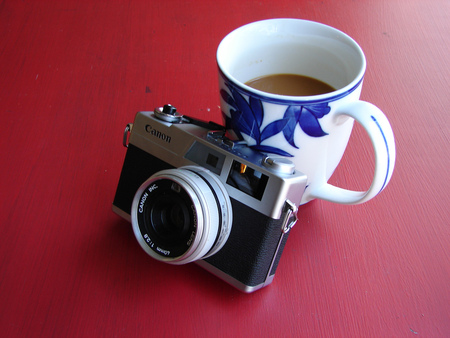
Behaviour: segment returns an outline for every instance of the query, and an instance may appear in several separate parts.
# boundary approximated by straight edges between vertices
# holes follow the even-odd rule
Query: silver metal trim
[[[113,204],[112,207],[113,212],[120,216],[126,220],[131,223],[131,218],[130,214],[127,213],[118,207]]]
[[[298,209],[295,204],[288,200],[286,200],[285,203],[286,214],[284,218],[284,220],[282,224],[282,232],[285,234],[289,232],[296,223],[298,220],[297,213]],[[289,220],[292,219],[291,221]]]
[[[289,175],[276,173],[263,165],[262,161],[266,156],[249,148],[244,144],[235,143],[232,149],[222,143],[220,139],[215,141],[212,137],[206,137],[206,129],[192,124],[171,124],[160,120],[151,112],[141,112],[136,115],[132,134],[130,136],[130,143],[176,168],[187,165],[197,165],[199,164],[185,158],[186,154],[195,143],[201,143],[212,148],[216,151],[225,155],[225,161],[220,173],[221,181],[226,182],[230,170],[233,164],[233,160],[238,156],[240,162],[268,176],[269,180],[266,187],[266,191],[261,200],[256,199],[241,191],[227,184],[226,188],[230,197],[242,202],[251,208],[260,212],[265,215],[274,219],[280,219],[286,199],[292,201],[298,205],[306,185],[306,175],[298,171]],[[171,137],[171,142],[151,135],[145,129],[145,125],[151,125],[161,133]]]
[[[127,148],[128,148],[129,141],[129,137],[131,133],[133,126],[132,122],[131,124],[130,122],[125,128],[123,136],[123,146]]]
[[[263,160],[262,164],[266,167],[279,174],[292,175],[295,173],[295,166],[293,162],[286,158],[278,157],[274,157],[268,156]]]
[[[203,260],[200,260],[195,262],[195,263],[222,280],[239,290],[246,293],[251,293],[264,287],[270,284],[274,280],[274,275],[270,276],[262,283],[255,286],[248,286],[225,273],[219,269],[214,266]]]
[[[297,208],[295,204],[286,199],[284,208],[286,212],[282,225],[281,230],[282,234],[278,242],[276,250],[273,257],[266,277],[266,281],[272,277],[276,274],[271,275],[271,271],[278,255],[279,250],[284,237],[290,230],[294,226],[298,219],[296,214],[297,212]]]
[[[163,107],[158,107],[160,108],[155,108],[154,113],[156,116],[158,118],[166,122],[173,123],[178,123],[182,122],[183,116],[177,112],[176,111],[174,115],[165,113]],[[172,105],[167,105],[170,106]]]

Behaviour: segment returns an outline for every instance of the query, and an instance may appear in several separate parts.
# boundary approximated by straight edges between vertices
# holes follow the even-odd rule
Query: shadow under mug
[[[357,43],[345,33],[326,25],[315,22],[297,19],[269,19],[248,24],[229,33],[221,42],[217,51],[221,108],[225,124],[230,134],[237,139],[245,140],[249,146],[264,153],[270,153],[288,157],[294,162],[296,169],[308,176],[307,186],[302,196],[301,205],[315,198],[343,204],[359,204],[372,199],[386,187],[392,175],[395,162],[395,145],[394,136],[388,120],[381,110],[372,104],[359,100],[366,66],[365,56]],[[327,182],[341,160],[351,133],[354,120],[360,123],[368,133],[375,151],[375,171],[371,185],[367,191],[354,191],[333,186]],[[322,81],[337,89],[333,92],[311,96],[292,96],[272,94],[249,87],[244,83],[259,77],[274,74],[295,74],[308,76]]]

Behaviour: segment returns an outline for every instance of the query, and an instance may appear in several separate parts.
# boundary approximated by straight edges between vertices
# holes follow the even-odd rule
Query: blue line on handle
[[[380,193],[384,188],[386,186],[389,173],[390,164],[389,149],[387,141],[382,129],[380,125],[376,119],[372,114],[371,117],[374,122],[375,122],[379,129],[383,137],[385,144],[387,152],[388,160],[387,167],[387,171],[385,179],[383,184],[379,192],[377,193]]]

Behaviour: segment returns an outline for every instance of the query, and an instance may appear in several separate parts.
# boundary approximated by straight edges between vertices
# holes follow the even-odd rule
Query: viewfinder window
[[[211,146],[208,146],[196,141],[186,153],[185,158],[190,160],[207,169],[218,175],[220,175],[226,156],[223,154],[211,148]]]
[[[218,157],[210,153],[209,153],[206,160],[206,163],[211,166],[215,168],[216,168],[218,163],[219,159]]]
[[[231,169],[227,180],[227,184],[259,200],[261,200],[265,190],[268,181],[268,177],[260,172],[244,164],[237,161],[233,161],[233,164]]]

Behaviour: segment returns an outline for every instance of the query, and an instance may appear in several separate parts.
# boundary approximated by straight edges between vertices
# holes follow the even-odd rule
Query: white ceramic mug
[[[391,126],[382,111],[370,103],[359,100],[366,66],[365,56],[357,43],[346,34],[329,26],[315,22],[297,19],[271,19],[248,24],[229,33],[221,42],[217,51],[221,107],[227,129],[236,139],[244,139],[248,145],[262,152],[291,157],[297,168],[308,176],[307,187],[303,193],[302,204],[316,198],[344,204],[358,204],[370,200],[384,189],[392,176],[395,160],[395,143]],[[367,191],[353,191],[331,185],[327,182],[341,160],[351,134],[354,119],[362,125],[371,139],[375,152],[375,168],[373,182]],[[337,89],[333,92],[311,96],[290,96],[273,94],[257,90],[246,85],[246,81],[272,74],[295,74],[308,76],[322,81]]]

